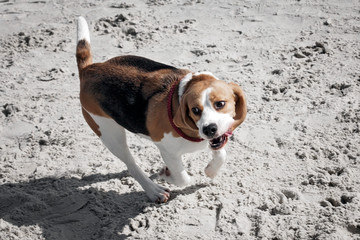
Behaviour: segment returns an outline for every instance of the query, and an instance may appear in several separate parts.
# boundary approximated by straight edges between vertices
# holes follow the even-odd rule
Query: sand
[[[228,1],[181,0],[106,1],[30,1],[2,0],[0,7],[0,239],[266,239],[360,239],[360,5],[358,0]],[[142,56],[171,65],[196,71],[209,71],[225,81],[239,83],[247,97],[249,111],[246,120],[235,132],[227,147],[228,159],[219,176],[212,180],[206,177],[203,171],[212,154],[204,152],[184,156],[184,164],[193,178],[193,184],[182,189],[158,180],[157,172],[163,167],[163,161],[153,143],[129,133],[130,148],[140,166],[151,178],[172,190],[171,200],[165,204],[150,203],[139,184],[127,172],[124,164],[111,154],[90,129],[82,117],[79,99],[79,82],[75,58],[76,32],[76,19],[80,14],[86,18],[90,26],[92,48],[95,62],[119,55],[130,54]]]

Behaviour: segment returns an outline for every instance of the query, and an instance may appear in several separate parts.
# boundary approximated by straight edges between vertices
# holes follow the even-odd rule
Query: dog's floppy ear
[[[197,129],[196,125],[189,115],[189,110],[188,105],[187,94],[184,94],[181,98],[180,104],[174,116],[173,121],[176,126],[181,129],[187,129],[192,130]]]
[[[237,84],[233,83],[229,83],[233,90],[235,102],[235,115],[234,119],[235,121],[233,125],[233,130],[237,127],[244,121],[247,114],[247,109],[245,96],[241,88]]]

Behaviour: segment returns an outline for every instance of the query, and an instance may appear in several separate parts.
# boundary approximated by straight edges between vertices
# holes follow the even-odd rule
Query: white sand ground
[[[217,1],[195,0],[149,0],[120,2],[116,1],[30,1],[0,0],[0,239],[265,239],[360,239],[360,41],[360,4],[358,0],[322,0]],[[184,162],[195,183],[183,189],[162,183],[172,189],[172,198],[168,203],[159,205],[149,202],[140,185],[129,176],[123,163],[110,154],[82,119],[78,96],[79,82],[74,54],[76,41],[76,18],[80,15],[85,16],[90,25],[94,61],[102,61],[121,54],[134,54],[195,71],[207,70],[224,80],[239,83],[246,93],[249,111],[247,119],[228,144],[228,161],[214,182],[204,176],[203,170],[210,158],[209,152],[184,156]],[[142,169],[156,180],[156,173],[164,165],[154,144],[130,134],[130,147]]]

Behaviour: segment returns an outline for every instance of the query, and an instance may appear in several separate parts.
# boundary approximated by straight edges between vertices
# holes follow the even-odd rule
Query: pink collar
[[[199,138],[195,138],[188,136],[180,129],[175,125],[173,121],[172,108],[172,98],[175,91],[177,84],[178,86],[179,81],[176,81],[172,86],[169,93],[167,101],[167,107],[168,117],[172,127],[180,136],[187,140],[194,142],[200,142],[204,140],[204,139]]]

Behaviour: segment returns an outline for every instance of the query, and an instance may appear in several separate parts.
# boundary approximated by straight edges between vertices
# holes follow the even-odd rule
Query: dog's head
[[[194,74],[189,73],[180,83],[179,90],[179,97],[180,105],[174,117],[174,124],[181,129],[185,129],[194,131],[198,131],[198,135],[202,138],[210,141],[210,146],[213,150],[217,150],[223,147],[226,143],[233,130],[243,122],[246,116],[247,110],[245,97],[241,88],[237,85],[233,83],[226,83],[217,79],[210,73],[204,73]]]

